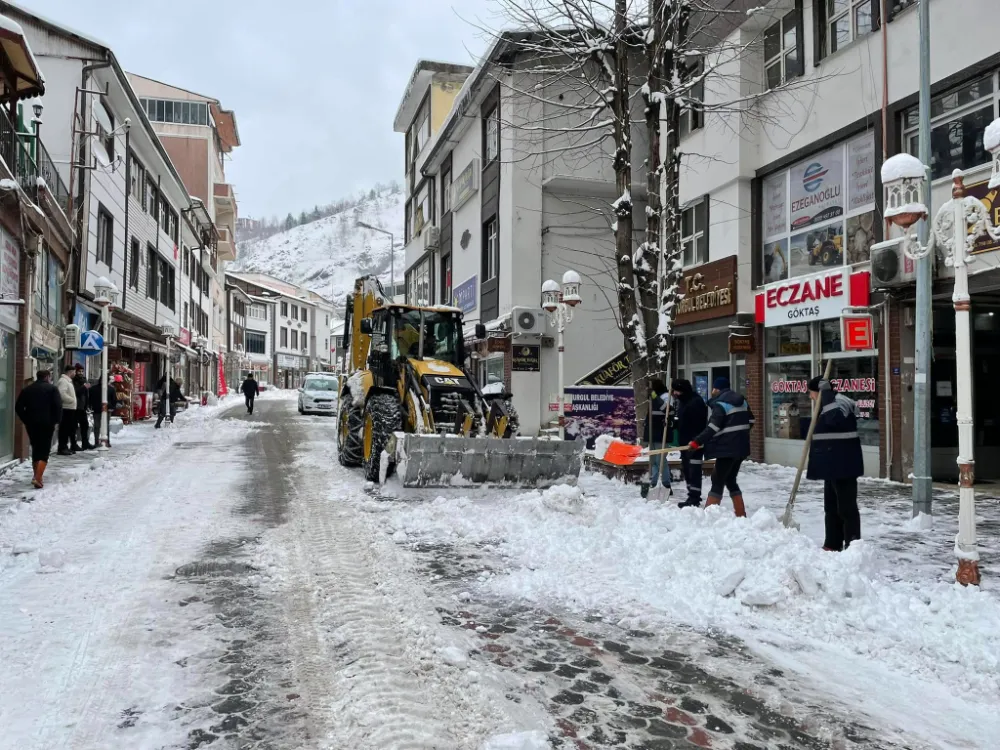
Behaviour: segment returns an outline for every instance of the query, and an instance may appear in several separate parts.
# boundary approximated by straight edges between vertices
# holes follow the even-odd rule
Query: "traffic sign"
[[[86,331],[81,334],[80,351],[86,356],[99,353],[104,350],[104,340],[102,335],[97,331]]]
[[[870,350],[875,348],[874,337],[874,325],[872,315],[843,315],[841,320],[842,324],[842,347],[844,351],[851,351]]]

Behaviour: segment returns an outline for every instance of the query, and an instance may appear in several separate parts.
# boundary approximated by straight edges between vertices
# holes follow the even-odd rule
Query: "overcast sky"
[[[107,43],[127,70],[220,99],[222,106],[235,111],[242,143],[227,166],[227,176],[237,192],[241,216],[283,215],[331,202],[379,181],[403,179],[403,135],[392,132],[393,117],[416,61],[422,58],[469,64],[485,49],[486,41],[474,22],[495,23],[490,0],[169,0],[154,3],[134,0],[20,0],[22,5]]]

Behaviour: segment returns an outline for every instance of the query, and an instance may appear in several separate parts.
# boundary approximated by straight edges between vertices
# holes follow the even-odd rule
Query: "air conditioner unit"
[[[546,319],[544,311],[538,308],[514,307],[512,311],[512,331],[515,338],[521,337],[540,338],[545,331],[546,325]]]
[[[68,350],[75,349],[79,349],[81,345],[81,328],[75,324],[68,324],[64,330],[64,348]]]
[[[440,229],[435,226],[430,226],[425,228],[423,233],[424,243],[424,249],[426,250],[439,248],[440,242]]]
[[[889,288],[905,286],[913,282],[916,276],[916,263],[906,257],[903,251],[903,238],[899,237],[872,245],[870,250],[871,268],[871,284],[873,288]]]

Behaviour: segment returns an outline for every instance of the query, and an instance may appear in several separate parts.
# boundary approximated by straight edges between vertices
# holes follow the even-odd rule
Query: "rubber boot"
[[[721,496],[716,496],[710,493],[707,498],[706,507],[714,505],[719,505],[721,502]]]
[[[43,477],[47,464],[45,461],[34,462],[34,474],[32,482],[33,486],[40,490],[43,486]]]
[[[742,494],[732,495],[732,501],[736,517],[746,518],[746,513]]]

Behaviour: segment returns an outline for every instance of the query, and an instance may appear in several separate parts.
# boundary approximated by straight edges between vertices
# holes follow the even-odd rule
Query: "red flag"
[[[218,359],[219,375],[219,396],[225,396],[228,394],[228,389],[225,376],[223,359],[220,355]]]

